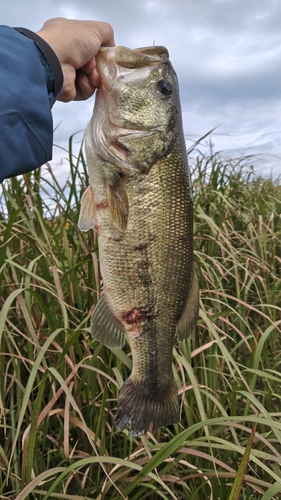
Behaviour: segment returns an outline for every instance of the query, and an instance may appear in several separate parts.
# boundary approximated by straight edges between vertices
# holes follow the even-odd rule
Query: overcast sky
[[[171,60],[179,78],[184,127],[188,147],[213,128],[217,127],[212,139],[215,151],[223,151],[224,156],[258,155],[255,164],[259,172],[277,177],[281,172],[281,0],[98,0],[12,0],[0,3],[0,23],[12,26],[23,26],[35,31],[39,29],[47,18],[61,16],[70,18],[109,21],[114,28],[116,44],[133,48],[152,45],[164,45],[168,48]],[[54,143],[67,147],[68,136],[84,129],[91,116],[93,104],[93,98],[85,102],[64,104],[57,102],[53,108],[54,124],[56,129]],[[60,174],[67,173],[67,164],[55,167],[61,154],[55,147],[53,165]],[[207,152],[207,145],[203,145],[201,150]]]

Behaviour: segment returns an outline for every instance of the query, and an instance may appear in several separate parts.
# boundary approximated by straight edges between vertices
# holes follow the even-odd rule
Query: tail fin
[[[152,391],[137,384],[129,377],[124,384],[120,392],[118,403],[118,409],[114,420],[117,430],[123,430],[128,422],[130,426],[129,436],[137,436],[145,434],[149,431],[154,432],[159,428],[179,421],[179,405],[177,389],[174,382],[169,385],[162,388],[157,391]]]

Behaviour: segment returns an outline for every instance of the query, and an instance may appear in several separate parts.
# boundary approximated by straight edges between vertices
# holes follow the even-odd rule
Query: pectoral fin
[[[123,182],[120,176],[116,175],[112,184],[110,183],[107,184],[107,192],[109,208],[110,213],[112,222],[119,230],[123,232],[126,229],[128,217],[128,202],[127,193]]]
[[[118,349],[122,348],[125,342],[125,332],[121,324],[115,318],[110,310],[104,297],[102,297],[96,306],[91,319],[91,335],[97,340],[101,343],[109,347],[117,348]]]
[[[191,279],[191,284],[189,293],[188,298],[186,302],[184,310],[180,319],[177,325],[177,332],[180,342],[187,338],[193,333],[197,323],[199,308],[199,289],[197,273],[195,263],[193,266],[193,271]]]
[[[94,194],[91,186],[88,186],[82,196],[81,201],[81,205],[78,223],[78,226],[81,231],[87,231],[90,229],[94,229],[95,223],[95,209]]]

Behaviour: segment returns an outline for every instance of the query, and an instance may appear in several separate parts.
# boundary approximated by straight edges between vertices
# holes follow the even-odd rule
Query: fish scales
[[[198,310],[198,285],[193,261],[192,196],[181,119],[176,77],[164,49],[155,47],[134,50],[119,48],[104,52],[97,61],[102,81],[102,87],[97,97],[93,117],[86,134],[86,148],[89,167],[90,189],[83,197],[79,225],[82,231],[94,227],[98,236],[101,275],[103,280],[103,298],[97,306],[92,318],[92,335],[102,342],[113,347],[123,347],[125,331],[128,336],[132,352],[133,364],[132,372],[120,392],[115,422],[118,429],[122,430],[126,424],[130,423],[130,435],[139,435],[178,421],[179,409],[177,390],[172,371],[172,353],[176,329],[182,340],[192,332],[196,322]],[[130,72],[118,80],[118,70],[115,74],[111,67],[114,58],[126,64],[126,56],[132,57]],[[155,90],[160,81],[173,86],[173,96],[163,103]],[[133,65],[135,54],[145,58],[148,54],[154,61],[142,61],[145,71],[140,75]],[[140,88],[138,76],[142,83]]]

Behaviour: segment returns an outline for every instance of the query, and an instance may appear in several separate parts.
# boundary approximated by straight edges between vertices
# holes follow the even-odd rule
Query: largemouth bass
[[[175,333],[182,341],[192,333],[197,321],[199,297],[197,276],[193,258],[193,212],[190,180],[183,131],[177,79],[166,48],[154,46],[132,50],[124,47],[102,48],[97,57],[97,68],[101,78],[101,85],[97,92],[93,116],[87,128],[85,140],[89,175],[89,186],[82,197],[79,227],[83,232],[92,228],[97,232],[103,292],[91,318],[91,334],[100,342],[110,347],[122,348],[127,333],[132,351],[133,367],[132,372],[120,391],[115,422],[118,431],[130,424],[130,436],[136,436],[179,421],[179,405],[177,389],[172,370],[172,352]]]

